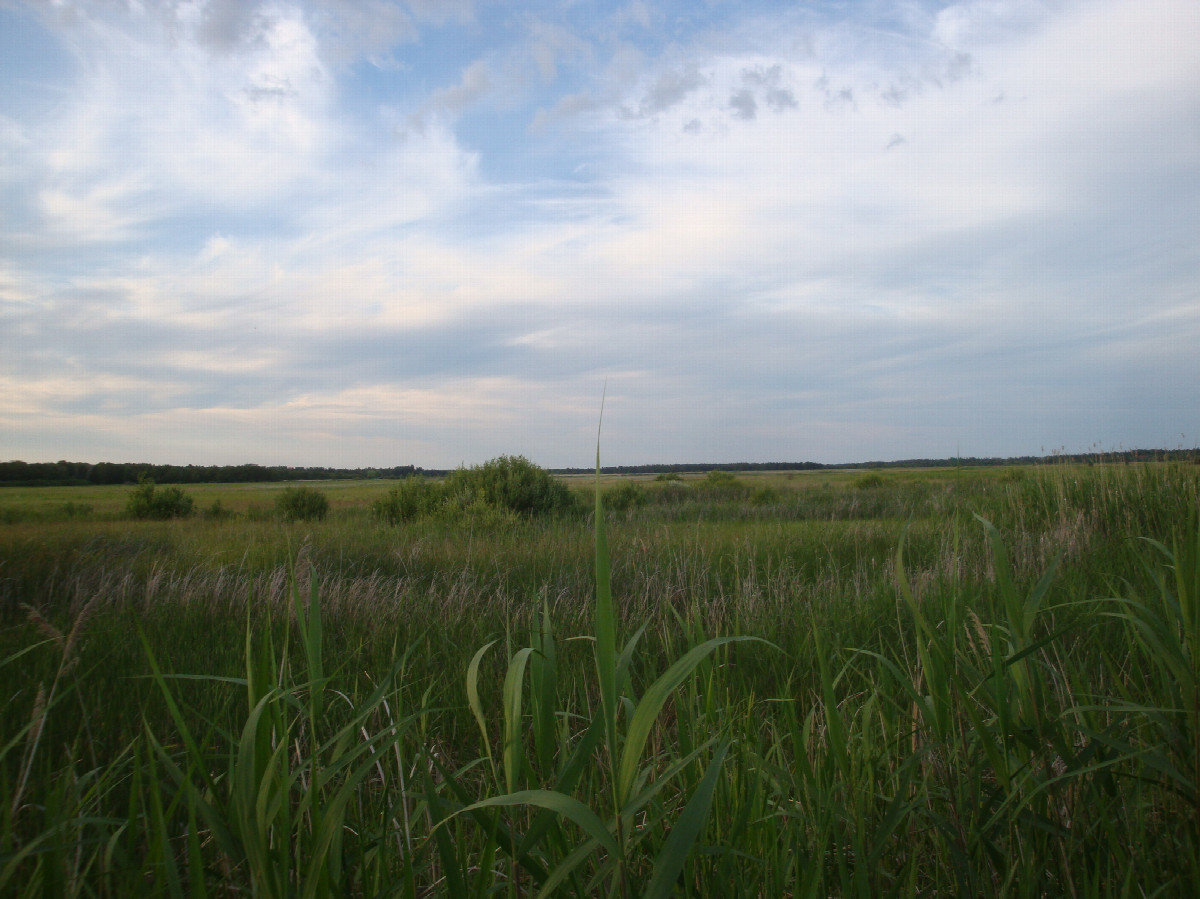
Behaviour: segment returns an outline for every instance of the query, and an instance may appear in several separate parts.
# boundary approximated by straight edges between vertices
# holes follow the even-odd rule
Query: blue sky
[[[602,392],[607,384],[603,447],[605,462],[842,461],[1200,445],[1200,7],[1194,0],[872,0],[830,3],[496,3],[468,0],[249,2],[0,2],[0,458],[452,468],[511,452],[552,467],[590,464]]]

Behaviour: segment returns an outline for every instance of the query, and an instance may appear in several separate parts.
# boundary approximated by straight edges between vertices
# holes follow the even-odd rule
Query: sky
[[[0,0],[0,457],[11,460],[450,468],[512,453],[552,468],[593,464],[603,396],[602,462],[613,465],[679,462],[862,461],[1200,446],[1200,4],[1192,0],[841,0],[837,2],[490,2],[486,0],[179,0]]]

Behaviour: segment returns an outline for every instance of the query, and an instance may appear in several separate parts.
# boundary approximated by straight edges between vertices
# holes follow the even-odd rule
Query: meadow
[[[283,485],[194,485],[191,517],[158,521],[129,518],[130,487],[4,488],[0,498],[0,895],[25,896],[1088,896],[1200,896],[1200,465],[1161,463],[686,476],[565,479],[574,502],[550,515],[494,514],[478,501],[392,523],[375,513],[392,483],[319,482],[330,508],[322,519],[286,521],[274,509]]]

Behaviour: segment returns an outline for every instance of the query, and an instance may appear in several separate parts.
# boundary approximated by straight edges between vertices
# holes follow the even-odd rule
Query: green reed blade
[[[507,789],[511,793],[516,791],[517,782],[521,775],[524,760],[522,730],[524,671],[533,649],[528,647],[518,651],[514,656],[508,668],[503,686],[504,729],[503,764]]]
[[[644,899],[666,899],[674,893],[677,880],[696,840],[708,819],[721,766],[731,745],[727,741],[719,746],[708,766],[703,778],[681,813],[654,862],[653,874],[644,894]]]
[[[618,807],[623,807],[628,798],[641,761],[641,756],[652,729],[663,707],[675,689],[687,679],[701,662],[720,646],[738,642],[758,642],[773,645],[761,638],[732,636],[712,639],[699,646],[695,647],[674,663],[646,690],[637,706],[628,727],[625,744],[621,753],[617,781]]]

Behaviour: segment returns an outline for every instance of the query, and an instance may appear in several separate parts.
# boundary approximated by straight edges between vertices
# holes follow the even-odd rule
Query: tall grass
[[[641,506],[608,516],[598,485],[591,516],[463,532],[436,520],[390,529],[336,508],[324,522],[199,521],[154,523],[58,522],[53,531],[3,533],[0,774],[0,894],[17,896],[738,895],[1186,896],[1200,894],[1200,526],[1196,471],[1187,467],[1059,468],[985,481],[934,479],[792,489],[781,483],[766,503],[728,483],[694,489],[691,507],[651,485]]]

